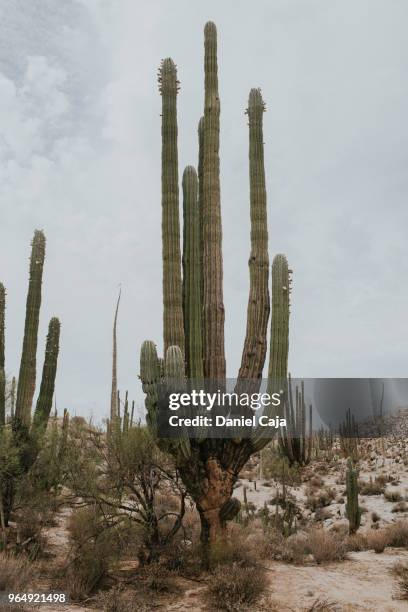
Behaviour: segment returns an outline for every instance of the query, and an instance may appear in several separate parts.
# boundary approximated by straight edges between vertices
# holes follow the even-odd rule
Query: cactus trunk
[[[346,492],[347,498],[346,509],[346,513],[349,523],[349,533],[352,534],[357,532],[361,522],[361,510],[359,506],[358,495],[358,473],[357,469],[353,469],[353,465],[350,457],[348,460],[348,466],[346,474]]]
[[[16,419],[25,426],[29,428],[31,417],[31,410],[36,381],[36,357],[38,336],[39,316],[41,301],[41,290],[43,269],[45,254],[45,237],[42,231],[37,230],[34,235],[31,252],[29,286],[26,307],[26,313],[23,345],[17,390]]]
[[[164,352],[172,345],[179,346],[184,354],[184,337],[182,303],[181,259],[180,244],[178,162],[177,137],[178,133],[177,120],[177,98],[178,86],[176,66],[171,58],[163,59],[159,72],[159,82],[162,99],[162,244],[163,266],[163,318]]]

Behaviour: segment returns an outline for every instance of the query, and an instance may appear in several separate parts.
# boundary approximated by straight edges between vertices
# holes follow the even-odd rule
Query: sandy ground
[[[330,564],[297,566],[279,561],[263,561],[269,581],[269,588],[260,605],[252,608],[253,612],[277,609],[281,612],[306,612],[316,601],[332,603],[332,611],[344,612],[365,610],[387,612],[408,610],[408,603],[397,599],[396,580],[389,570],[396,561],[408,562],[408,550],[387,548],[382,554],[376,554],[372,551],[349,553],[347,560]],[[360,477],[363,481],[381,474],[392,474],[394,483],[388,483],[385,489],[399,491],[402,497],[408,499],[408,461],[402,461],[399,457],[407,457],[408,444],[403,443],[403,448],[395,448],[390,444],[383,457],[375,450],[360,462]],[[151,610],[184,611],[206,612],[205,597],[208,583],[178,578],[181,594],[164,605],[152,599]],[[322,521],[325,528],[348,521],[345,517],[345,504],[338,501],[344,496],[345,486],[340,481],[346,463],[341,461],[321,476],[325,485],[336,490],[335,498],[327,508],[330,517]],[[392,513],[395,503],[387,501],[384,495],[360,496],[360,503],[366,510],[362,518],[361,531],[371,530],[372,524],[371,513],[376,512],[380,517],[380,527],[408,517],[408,512]],[[63,565],[69,551],[66,526],[71,510],[63,507],[57,517],[56,525],[49,528],[46,533],[50,563]],[[275,510],[272,500],[276,492],[275,481],[256,480],[256,488],[253,480],[241,479],[233,494],[243,502],[244,486],[247,492],[247,500],[257,508],[262,508],[266,502],[271,512]],[[318,518],[304,506],[307,482],[297,487],[288,487],[289,491],[301,509],[303,515],[312,523]],[[44,606],[40,609],[50,612],[83,612],[92,608],[91,601],[89,605]],[[51,590],[53,585],[45,578],[41,581],[42,590]],[[319,465],[313,465],[310,469],[311,475],[317,473]]]

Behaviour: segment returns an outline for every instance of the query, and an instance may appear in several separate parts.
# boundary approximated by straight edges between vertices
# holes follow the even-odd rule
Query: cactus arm
[[[56,317],[50,320],[48,331],[40,390],[34,414],[33,423],[32,427],[35,432],[40,433],[44,432],[47,426],[48,421],[52,406],[52,402],[54,393],[59,349],[60,327],[60,322]]]
[[[42,278],[45,254],[45,237],[42,231],[37,230],[34,235],[31,254],[29,284],[26,306],[26,312],[23,345],[17,389],[16,418],[23,424],[28,427],[31,419],[31,410],[36,380],[36,356],[38,337],[39,316],[41,301],[41,292]]]
[[[279,391],[282,386],[286,383],[287,375],[289,340],[289,304],[290,282],[289,272],[287,260],[284,255],[280,254],[275,256],[272,266],[272,311],[270,352],[268,378],[270,391]]]
[[[164,354],[171,345],[179,346],[184,355],[184,337],[182,303],[181,259],[180,244],[179,199],[178,174],[178,161],[177,138],[178,133],[177,120],[177,94],[179,86],[176,67],[172,59],[168,58],[162,61],[159,72],[159,86],[162,99],[162,247],[163,269],[163,316]]]
[[[202,314],[201,303],[201,293],[200,234],[197,185],[197,175],[195,169],[191,166],[186,166],[183,175],[183,211],[184,215],[183,256],[183,304],[185,339],[185,353],[187,368],[187,375],[190,379],[199,380],[203,379],[202,341],[201,318]]]
[[[222,226],[221,219],[220,186],[219,136],[220,126],[220,104],[218,90],[217,44],[217,31],[214,23],[208,22],[205,26],[204,34],[205,40],[204,48],[205,52],[204,65],[205,79],[203,178],[203,299],[204,337],[204,376],[210,380],[224,380],[226,372],[224,337],[224,326],[225,312],[223,300]]]
[[[6,294],[4,285],[0,282],[0,427],[5,424],[5,415],[6,393],[5,359],[5,308]]]
[[[246,380],[261,380],[267,348],[267,329],[270,309],[269,288],[269,267],[268,244],[267,215],[267,203],[265,179],[263,133],[263,115],[265,108],[260,89],[251,89],[249,96],[247,113],[249,121],[249,156],[250,180],[251,251],[249,261],[250,283],[250,288],[247,313],[246,335],[238,378]]]

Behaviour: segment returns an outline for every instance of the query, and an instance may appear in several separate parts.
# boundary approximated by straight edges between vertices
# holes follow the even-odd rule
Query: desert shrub
[[[228,572],[222,567],[216,568],[211,577],[211,581],[209,587],[209,594],[211,599],[211,603],[215,606],[216,610],[231,612],[235,612],[248,606],[252,606],[262,594],[265,591],[267,582],[263,571],[254,567],[244,567],[236,563],[228,568]]]
[[[315,513],[315,517],[314,517],[316,522],[322,522],[333,517],[333,513],[329,508],[325,507],[323,508],[317,508]]]
[[[288,563],[292,563],[296,565],[300,565],[304,563],[307,552],[306,549],[306,538],[304,534],[293,534],[286,539],[283,545],[282,552],[282,559]]]
[[[324,487],[324,488],[316,492],[311,491],[307,491],[305,507],[311,509],[312,511],[316,511],[316,509],[324,507],[330,505],[336,496],[336,492],[332,488],[328,487]]]
[[[138,577],[141,579],[143,589],[156,593],[155,594],[176,592],[177,588],[175,580],[175,574],[160,563],[156,562],[157,563],[152,563],[147,566],[142,567]]]
[[[289,486],[298,486],[301,482],[301,472],[297,464],[290,466],[286,457],[282,457],[279,450],[268,444],[262,451],[262,467],[265,478],[272,479],[281,484]]]
[[[397,579],[398,587],[398,591],[396,595],[399,599],[408,600],[408,565],[401,562],[397,562],[392,568],[392,572]]]
[[[394,491],[390,490],[385,490],[384,495],[385,499],[390,502],[398,502],[403,500],[401,493],[397,490]]]
[[[388,544],[389,540],[388,534],[386,530],[373,530],[368,533],[366,537],[367,545],[367,549],[373,549],[375,553],[379,554],[383,552]]]
[[[0,553],[0,591],[8,591],[13,592],[26,589],[29,586],[34,574],[33,565],[25,558],[8,555],[4,553]]]
[[[365,495],[369,496],[380,495],[384,492],[385,488],[385,484],[381,478],[377,477],[373,480],[371,476],[369,481],[365,481],[361,480],[359,482],[359,491],[361,495]]]
[[[138,593],[125,593],[119,588],[115,587],[109,591],[100,593],[97,598],[98,609],[103,610],[103,612],[133,612],[136,610],[139,612],[149,612],[151,608],[150,604],[146,603]]]
[[[377,512],[373,511],[371,514],[371,519],[373,523],[378,523],[381,519]]]
[[[109,568],[118,556],[121,541],[117,529],[107,522],[101,509],[96,506],[79,509],[71,515],[68,526],[69,536],[73,549],[73,556],[66,574],[66,589],[71,598],[75,601],[80,601],[92,592],[106,575]]]
[[[169,457],[160,452],[147,427],[132,427],[124,431],[113,428],[105,440],[99,431],[77,429],[70,438],[68,464],[69,471],[68,480],[69,486],[76,496],[81,497],[85,504],[103,506],[107,523],[117,527],[126,520],[134,523],[140,532],[138,558],[141,563],[157,560],[163,547],[167,546],[181,528],[186,509],[186,492]]]
[[[387,533],[389,544],[389,546],[398,547],[408,547],[408,521],[398,521],[394,523],[387,528]]]
[[[236,535],[232,535],[228,542],[222,542],[216,543],[211,547],[210,556],[210,565],[214,567],[222,565],[231,565],[235,564],[244,567],[251,567],[255,565],[257,561],[257,551],[250,547],[248,547],[244,537]]]
[[[344,541],[336,534],[320,528],[313,528],[308,533],[305,545],[306,551],[310,554],[312,554],[317,564],[325,563],[333,561],[339,561],[345,559],[347,551]]]
[[[309,607],[305,608],[305,612],[337,612],[338,608],[337,604],[328,600],[323,600],[319,598]]]
[[[362,534],[357,532],[357,533],[346,535],[344,541],[345,546],[347,551],[352,552],[359,552],[367,549],[367,541],[366,537]]]
[[[398,501],[392,509],[393,514],[394,513],[407,512],[408,510],[408,506],[406,502],[404,501]]]
[[[323,487],[324,485],[324,481],[322,477],[318,475],[316,475],[312,477],[308,483],[308,485],[310,488],[314,488],[318,489]]]

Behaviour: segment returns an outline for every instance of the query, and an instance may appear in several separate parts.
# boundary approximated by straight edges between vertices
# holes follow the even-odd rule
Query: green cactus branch
[[[51,318],[49,325],[44,360],[42,376],[39,394],[34,414],[33,423],[33,429],[37,434],[45,432],[51,410],[54,393],[59,349],[60,327],[60,321],[56,318]]]
[[[184,220],[183,229],[183,305],[185,340],[185,353],[187,368],[187,376],[192,379],[199,380],[203,379],[202,336],[201,319],[202,315],[201,298],[201,266],[199,213],[198,206],[198,186],[196,170],[191,166],[186,166],[183,175],[183,214]]]
[[[203,336],[204,374],[208,380],[224,380],[226,372],[224,338],[224,321],[225,315],[223,299],[222,225],[221,220],[219,143],[220,123],[220,103],[218,89],[217,43],[217,31],[214,23],[209,22],[205,25],[204,34],[204,60],[205,82],[203,157]]]
[[[181,259],[180,242],[178,167],[178,159],[177,138],[178,134],[177,119],[177,95],[179,86],[176,67],[172,59],[168,58],[162,61],[159,71],[159,87],[162,99],[162,245],[163,267],[163,308],[164,352],[171,345],[179,346],[184,355],[184,337],[182,303]]]
[[[238,378],[245,380],[261,380],[267,348],[267,329],[270,310],[269,287],[269,266],[267,216],[267,202],[265,182],[263,131],[263,115],[265,108],[260,89],[252,89],[249,95],[247,114],[249,119],[249,153],[250,187],[251,250],[249,262],[250,280],[250,289],[247,312],[247,320],[246,335]]]
[[[19,421],[27,427],[29,427],[31,418],[31,411],[36,382],[36,358],[38,335],[39,317],[41,302],[41,291],[43,270],[45,254],[45,237],[42,231],[37,230],[34,235],[31,254],[30,265],[29,286],[26,305],[26,313],[23,345],[17,390],[16,417]]]

